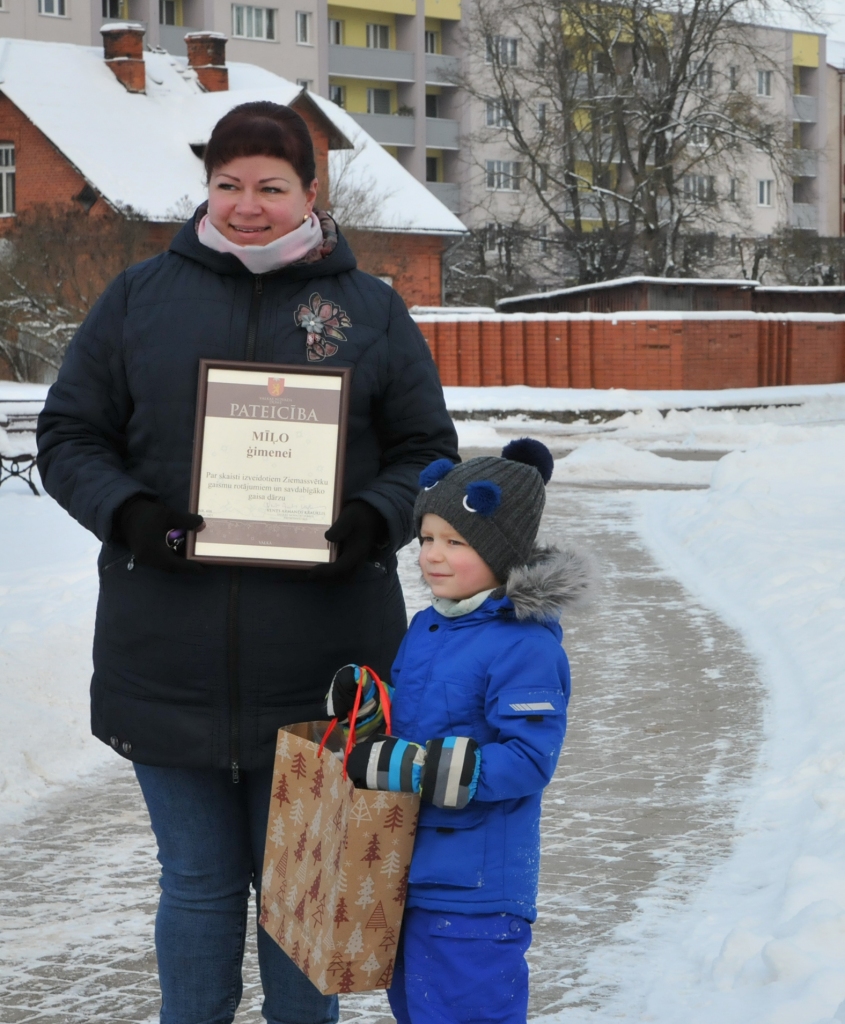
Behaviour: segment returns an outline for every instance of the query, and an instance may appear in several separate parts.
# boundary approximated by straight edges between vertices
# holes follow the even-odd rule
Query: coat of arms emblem
[[[278,397],[282,395],[284,391],[284,385],[285,383],[284,378],[269,377],[267,387],[268,391],[271,396]]]

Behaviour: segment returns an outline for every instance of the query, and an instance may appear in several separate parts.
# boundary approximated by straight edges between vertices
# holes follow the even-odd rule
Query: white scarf
[[[482,605],[496,587],[461,600],[457,600],[445,598],[432,597],[432,604],[437,612],[447,618],[458,617],[470,613]]]
[[[277,270],[301,259],[322,241],[323,236],[319,220],[312,211],[310,218],[294,230],[262,246],[256,245],[241,246],[225,237],[211,222],[207,214],[200,221],[197,231],[200,242],[213,250],[232,254],[239,258],[249,271],[254,274],[263,274]]]

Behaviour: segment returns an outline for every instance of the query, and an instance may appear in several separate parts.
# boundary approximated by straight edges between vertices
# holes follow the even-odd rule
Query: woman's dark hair
[[[313,141],[304,119],[290,107],[266,101],[239,104],[217,122],[205,149],[204,162],[208,180],[216,169],[239,157],[262,155],[287,160],[295,170],[305,189],[309,188],[316,175]]]

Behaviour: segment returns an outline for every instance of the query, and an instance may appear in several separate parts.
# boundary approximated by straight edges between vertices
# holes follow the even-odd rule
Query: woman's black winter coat
[[[413,537],[412,511],[419,471],[437,457],[457,458],[456,438],[429,349],[396,293],[381,281],[356,269],[354,256],[341,235],[334,250],[317,263],[293,265],[273,274],[253,276],[235,256],[215,252],[198,242],[193,218],[179,233],[167,253],[125,270],[107,289],[74,338],[39,420],[39,470],[48,493],[102,541],[92,687],[92,733],[141,764],[246,770],[271,764],[279,725],[318,718],[333,672],[351,660],[387,672],[407,626],[396,570],[395,552]],[[295,323],[294,312],[315,293],[341,307],[352,322],[327,365],[354,366],[343,499],[363,499],[376,508],[388,523],[389,543],[344,583],[310,581],[302,570],[209,566],[199,575],[171,574],[134,563],[114,532],[114,513],[133,495],[147,495],[187,511],[199,358],[306,364],[306,331]]]

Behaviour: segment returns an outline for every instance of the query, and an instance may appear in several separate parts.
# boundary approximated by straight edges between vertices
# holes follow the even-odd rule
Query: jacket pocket
[[[98,569],[101,576],[106,573],[121,568],[127,569],[131,561],[134,568],[134,559],[131,552],[127,549],[115,546],[104,546],[101,550],[98,560]]]
[[[408,882],[415,885],[476,889],[485,885],[484,873],[487,837],[486,832],[486,815],[483,807],[471,805],[460,811],[424,806],[421,812]]]

